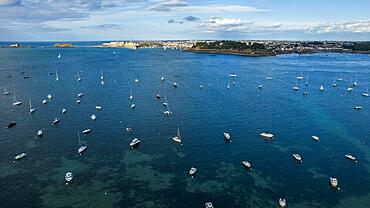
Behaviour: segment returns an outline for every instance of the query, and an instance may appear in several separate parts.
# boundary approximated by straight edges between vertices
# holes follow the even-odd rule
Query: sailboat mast
[[[32,109],[31,99],[29,99],[29,109]]]

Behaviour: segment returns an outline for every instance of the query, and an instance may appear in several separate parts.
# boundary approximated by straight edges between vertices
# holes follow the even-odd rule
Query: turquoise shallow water
[[[24,105],[12,107],[13,95],[0,95],[0,189],[0,207],[193,207],[204,207],[205,202],[212,201],[215,207],[277,207],[278,198],[285,195],[289,207],[370,207],[370,161],[369,98],[360,96],[370,85],[370,56],[354,54],[332,54],[288,55],[273,57],[254,58],[220,55],[195,54],[177,50],[143,49],[139,50],[79,48],[70,49],[32,48],[28,49],[0,49],[0,88],[6,86]],[[77,132],[90,127],[93,132],[87,136],[81,136],[81,140],[88,143],[87,151],[80,157],[77,153],[78,145]],[[309,77],[309,85],[305,86],[304,81],[299,81],[300,91],[292,91],[299,70]],[[170,118],[163,116],[163,98],[166,93],[173,114]],[[184,145],[178,147],[171,140],[179,125]],[[273,141],[266,141],[257,136],[263,131],[273,132],[277,138]],[[333,191],[328,184],[330,176],[338,177],[340,190]],[[128,144],[133,137],[139,137],[142,142],[138,149],[130,150]],[[64,186],[64,173],[71,170],[75,177],[69,186]],[[346,90],[351,80],[355,81],[356,71],[359,85],[350,93]],[[21,152],[27,152],[26,158],[13,164],[13,157]],[[249,160],[254,170],[248,171],[242,167],[240,160]],[[232,143],[225,143],[221,134],[228,130],[232,137]],[[292,160],[292,153],[299,153],[304,161],[301,165]],[[192,179],[187,174],[192,166],[199,168],[196,177]],[[31,97],[36,113],[28,114],[28,101]],[[348,153],[354,154],[359,162],[348,161],[343,156]],[[238,75],[228,90],[229,74],[234,72]],[[335,89],[330,87],[335,77],[343,78]],[[46,106],[41,103],[49,93],[54,97]],[[105,86],[100,85],[100,72],[103,68],[105,76]],[[79,91],[84,93],[79,106],[75,102]],[[41,139],[34,138],[38,129],[45,131]],[[55,116],[62,120],[57,126],[50,125]],[[6,129],[6,125],[12,121],[18,122],[14,128]],[[128,126],[133,127],[133,134],[129,135],[123,129]],[[320,135],[320,142],[312,142],[311,135]],[[56,70],[61,80],[55,82],[55,75],[48,75]],[[162,100],[156,100],[155,95],[159,88]],[[358,112],[352,109],[356,104],[364,108]],[[77,71],[84,80],[76,82]],[[96,114],[97,119],[94,123],[90,118],[91,114]],[[31,77],[25,80],[20,72],[24,72]],[[134,92],[134,101],[129,100],[130,91]],[[265,78],[270,72],[274,79],[270,81]],[[136,110],[129,109],[132,102],[136,104]],[[322,94],[319,90],[320,84],[326,88]],[[99,104],[103,108],[100,112],[94,108]],[[172,85],[173,81],[179,84],[176,90]],[[308,91],[310,95],[303,97],[303,91]],[[258,90],[258,84],[263,84],[263,90]],[[61,113],[62,108],[68,109],[66,114]],[[167,79],[163,82],[159,79],[163,76]],[[56,58],[60,52],[63,58]]]

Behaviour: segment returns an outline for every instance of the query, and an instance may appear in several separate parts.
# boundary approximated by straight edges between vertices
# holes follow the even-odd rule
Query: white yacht
[[[355,161],[357,162],[355,157],[354,156],[350,154],[346,154],[345,157],[350,160]]]
[[[101,70],[101,74],[100,79],[103,80],[104,78],[104,74],[103,70]]]
[[[28,155],[25,153],[21,153],[17,155],[13,158],[16,160],[18,160],[22,159]]]
[[[252,170],[251,164],[247,161],[242,161],[242,163],[244,166],[246,168],[250,170]]]
[[[177,133],[175,137],[173,137],[173,141],[175,141],[177,143],[182,143],[182,139],[180,134],[179,127],[177,129]]]
[[[353,91],[353,87],[348,87],[347,90],[349,92]]]
[[[67,185],[73,180],[73,173],[71,172],[67,172],[65,175],[66,186]]]
[[[194,177],[195,173],[196,175],[197,169],[198,168],[193,167],[189,170],[189,175],[192,177]]]
[[[298,161],[301,162],[303,162],[301,156],[299,154],[295,153],[294,155],[293,153],[293,158]]]
[[[93,131],[90,129],[86,129],[81,132],[85,135],[91,133]]]
[[[50,94],[49,93],[47,97],[49,100],[52,99],[52,95]]]
[[[87,144],[83,145],[81,145],[80,136],[79,131],[78,134],[78,139],[79,145],[78,154],[82,155],[82,153],[86,150],[87,146]]]
[[[131,109],[134,109],[136,107],[135,104],[131,104]]]
[[[336,188],[338,186],[338,182],[337,178],[331,177],[330,178],[330,185],[332,188]]]
[[[42,130],[38,130],[37,135],[39,137],[41,137],[43,135],[43,131]]]
[[[35,112],[37,110],[33,108],[32,107],[31,98],[30,100],[29,98],[29,113],[31,113],[31,114]]]
[[[62,112],[63,114],[67,112],[68,111],[64,108],[63,107]]]
[[[130,146],[132,150],[133,149],[138,146],[141,142],[139,139],[135,138],[130,142]]]
[[[16,92],[14,92],[13,101],[13,106],[17,106],[22,104],[22,102],[18,101],[17,102],[16,96]]]
[[[179,85],[175,82],[174,81],[173,85],[176,89],[178,86]]]
[[[59,53],[57,57],[58,58],[60,59],[61,58],[61,54]]]
[[[81,93],[80,91],[77,95],[78,97],[82,97],[83,95],[82,91]]]
[[[48,101],[44,99],[42,102],[43,104],[47,104],[48,102]]]
[[[274,135],[270,133],[266,132],[262,132],[260,135],[261,137],[269,139],[273,139]]]
[[[129,99],[132,100],[133,100],[134,96],[133,98],[133,94],[131,90],[130,93]]]
[[[258,87],[258,89],[262,89],[263,87],[263,85],[261,83]]]
[[[336,80],[338,79],[334,79],[333,84],[332,82],[332,87],[337,87]]]
[[[279,206],[282,208],[286,207],[286,203],[287,205],[286,200],[285,198],[284,198],[279,198]]]
[[[356,71],[356,76],[355,80],[352,85],[354,86],[352,87],[356,87],[358,84],[357,80],[358,78],[357,73]]]
[[[298,86],[294,86],[292,89],[295,91],[298,91],[299,89],[299,87]]]
[[[225,140],[230,141],[231,137],[231,136],[228,132],[224,132],[223,135]]]
[[[81,103],[81,100],[77,100],[76,103],[79,104]]]
[[[162,81],[166,80],[165,79],[162,75],[161,80]]]
[[[136,84],[137,83],[140,81],[137,79],[134,80]]]
[[[312,136],[312,139],[316,141],[319,141],[321,139],[317,136]]]
[[[102,106],[96,106],[94,107],[98,110],[101,110],[102,108]]]

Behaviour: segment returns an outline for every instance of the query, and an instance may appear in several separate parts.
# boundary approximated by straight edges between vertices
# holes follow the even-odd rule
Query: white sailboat
[[[175,141],[177,143],[181,144],[182,143],[182,139],[180,134],[179,127],[177,129],[177,133],[175,137],[172,138],[174,142]]]
[[[368,87],[366,91],[362,93],[362,96],[367,97],[369,97],[369,92]]]
[[[13,106],[17,106],[22,104],[22,102],[18,101],[17,102],[16,96],[16,92],[14,92],[13,101]]]
[[[133,100],[134,97],[133,96],[132,90],[131,89],[129,99],[132,100]]]
[[[101,71],[101,77],[100,75],[101,81],[101,85],[104,85],[105,81],[104,83],[104,73],[102,69]]]
[[[77,77],[77,81],[81,81],[82,79],[80,76],[79,72],[78,71]]]
[[[30,100],[29,98],[29,113],[32,113],[36,111],[36,109],[32,108],[31,98]]]
[[[82,155],[82,153],[86,150],[87,146],[87,144],[83,145],[81,145],[80,136],[79,131],[78,134],[78,139],[79,145],[78,154]]]
[[[353,85],[353,87],[357,86],[358,82],[357,81],[358,78],[357,73],[356,71],[356,76],[355,80],[352,85]]]
[[[59,53],[57,57],[58,58],[60,59],[61,58],[61,54]]]
[[[298,79],[296,80],[302,80],[304,78],[302,74],[302,71],[301,70],[299,74],[296,78]]]
[[[58,70],[56,70],[56,77],[55,81],[59,81]]]
[[[10,92],[8,91],[6,86],[4,86],[4,90],[3,94],[6,95],[10,94]]]
[[[333,84],[332,82],[332,87],[337,87],[336,80],[338,79],[334,79]]]
[[[307,75],[305,84],[306,86],[309,85],[308,79],[308,75]]]

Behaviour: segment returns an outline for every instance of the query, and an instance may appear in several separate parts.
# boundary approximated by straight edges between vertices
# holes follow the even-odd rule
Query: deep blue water
[[[10,96],[0,95],[0,207],[141,207],[186,208],[204,207],[204,202],[211,201],[215,207],[277,207],[279,196],[287,197],[288,207],[370,207],[370,159],[369,98],[360,96],[370,85],[370,56],[354,54],[332,54],[288,55],[256,58],[235,56],[199,54],[185,52],[178,50],[142,49],[138,50],[90,48],[38,48],[25,49],[0,49],[0,86],[2,90],[5,85],[11,92]],[[93,129],[90,135],[80,137],[83,143],[88,142],[87,150],[81,157],[77,153],[78,145],[77,132],[87,128]],[[300,71],[309,78],[309,86],[304,85],[305,80],[299,81],[300,90],[296,92],[292,90]],[[163,116],[163,95],[167,96],[173,115],[168,117]],[[178,146],[171,141],[179,126],[184,145]],[[257,136],[264,131],[273,132],[275,137],[274,141],[267,141]],[[329,186],[329,177],[338,177],[340,190],[332,190]],[[141,138],[141,145],[136,149],[130,150],[129,143],[133,137]],[[68,171],[74,172],[74,181],[65,187],[64,174]],[[252,162],[253,170],[248,172],[241,164],[241,159]],[[351,92],[346,92],[350,82],[355,80],[357,72],[358,86]],[[229,75],[232,71],[236,73],[235,84],[228,90]],[[14,156],[22,152],[28,153],[26,158],[13,164]],[[222,133],[229,130],[232,137],[232,143],[225,143]],[[196,177],[192,179],[187,174],[192,166],[199,168]],[[299,164],[293,160],[292,153],[300,153],[304,162]],[[28,102],[30,98],[36,111],[33,115],[28,113]],[[344,159],[348,152],[357,157],[358,163]],[[18,100],[24,103],[20,106],[12,106],[14,90]],[[54,97],[47,105],[41,103],[49,93]],[[337,82],[338,88],[330,87],[335,77],[345,79]],[[103,69],[105,76],[105,85],[100,85],[100,73]],[[56,127],[50,124],[56,116],[62,120]],[[80,91],[84,93],[80,104],[76,105],[77,95]],[[44,130],[44,136],[39,139],[35,138],[38,129]],[[7,129],[6,125],[12,121],[18,122],[14,128]],[[128,126],[134,128],[131,136],[123,129]],[[162,99],[156,101],[155,94],[159,88]],[[313,142],[311,135],[318,135],[321,141]],[[358,112],[352,109],[356,104],[364,108]],[[57,69],[60,79],[57,83],[54,74]],[[94,123],[89,117],[96,113],[97,119]],[[271,73],[274,79],[269,81],[264,78]],[[20,72],[25,72],[30,78],[25,80]],[[84,80],[77,82],[77,71]],[[129,100],[130,91],[133,91],[134,101]],[[129,109],[132,102],[136,104],[136,110]],[[100,112],[94,108],[99,104],[103,108]],[[319,91],[320,84],[325,87],[324,93]],[[179,84],[176,90],[172,85],[173,81]],[[61,113],[62,108],[68,109],[66,114]],[[257,90],[260,84],[264,84],[262,90]],[[301,95],[305,91],[309,92],[308,96]],[[167,79],[163,82],[159,79],[163,76]],[[60,52],[62,59],[56,58]]]

